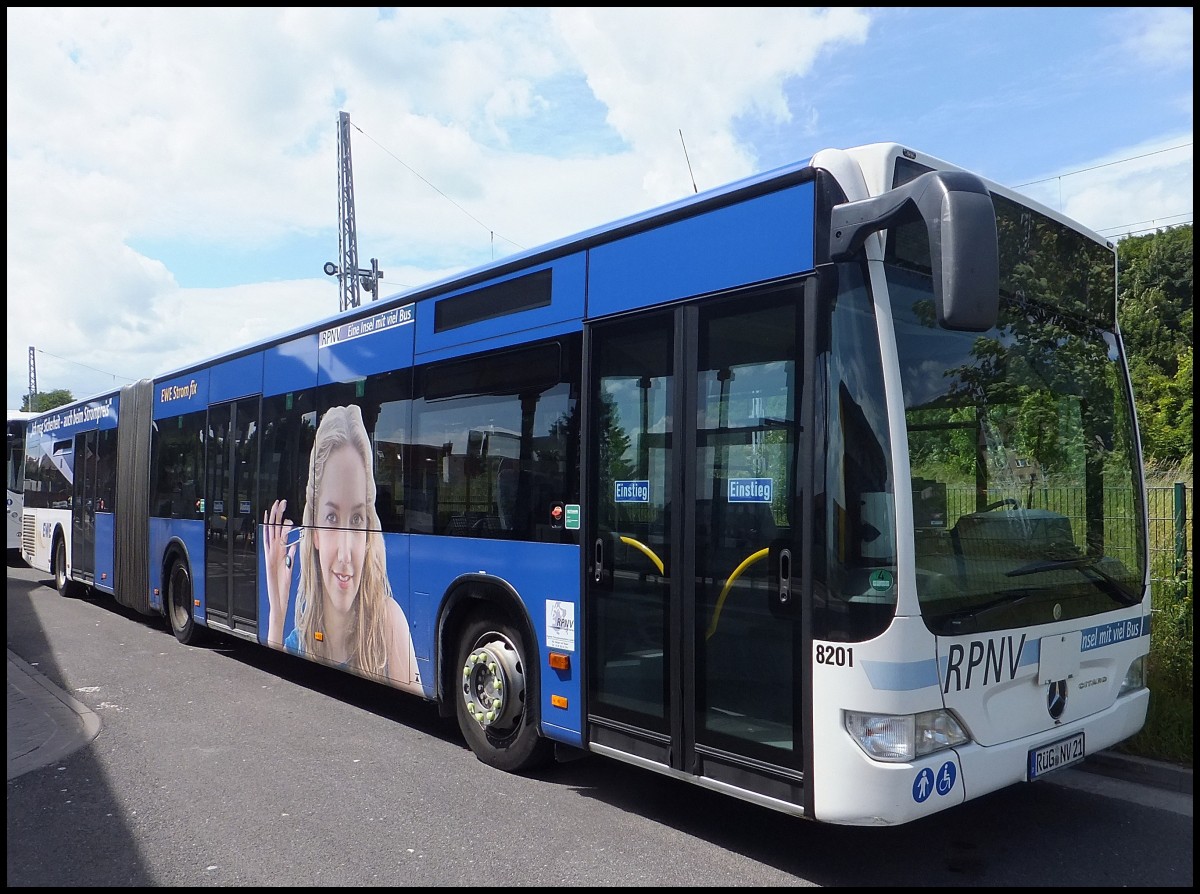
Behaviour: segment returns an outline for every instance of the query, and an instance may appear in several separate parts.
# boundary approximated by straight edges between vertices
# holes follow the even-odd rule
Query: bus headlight
[[[1140,656],[1132,662],[1127,671],[1121,685],[1119,695],[1123,695],[1129,692],[1140,689],[1145,687],[1146,683],[1145,664],[1145,656]]]
[[[844,712],[844,724],[851,737],[868,756],[875,760],[889,762],[909,762],[918,757],[968,742],[968,738],[955,716],[947,710],[939,709],[912,715],[887,715],[848,711]]]

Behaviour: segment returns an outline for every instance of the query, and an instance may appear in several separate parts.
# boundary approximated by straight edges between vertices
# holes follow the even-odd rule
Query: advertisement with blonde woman
[[[392,591],[387,577],[385,547],[377,514],[371,443],[358,406],[331,407],[321,419],[312,450],[301,526],[297,529],[287,516],[287,500],[276,500],[264,515],[264,548],[269,610],[267,645],[360,673],[421,695],[422,689],[408,622]],[[293,571],[298,564],[294,625],[285,631],[292,591]]]

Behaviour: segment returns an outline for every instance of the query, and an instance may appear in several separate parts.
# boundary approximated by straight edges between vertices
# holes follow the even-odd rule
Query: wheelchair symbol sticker
[[[946,761],[939,770],[935,779],[933,771],[927,767],[922,769],[915,778],[912,789],[912,794],[915,802],[923,803],[936,791],[939,796],[946,796],[952,791],[956,783],[957,773],[956,765],[950,761]]]

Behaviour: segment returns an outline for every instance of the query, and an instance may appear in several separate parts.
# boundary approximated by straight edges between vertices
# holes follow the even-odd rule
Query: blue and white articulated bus
[[[902,824],[1077,762],[1136,733],[1146,721],[1150,602],[1142,461],[1126,358],[1117,324],[1115,246],[1052,210],[944,162],[896,144],[819,151],[809,159],[646,212],[37,417],[29,426],[22,556],[65,591],[84,585],[167,622],[184,644],[217,633],[291,651],[439,703],[482,762],[518,772],[581,750],[601,754],[796,816],[836,824]],[[343,450],[361,426],[370,446]]]

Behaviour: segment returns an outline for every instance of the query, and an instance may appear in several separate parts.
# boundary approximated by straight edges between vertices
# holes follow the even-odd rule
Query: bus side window
[[[384,532],[394,529],[396,525],[396,514],[395,503],[390,488],[381,487],[377,489],[376,502],[376,509]]]
[[[496,505],[500,529],[504,531],[512,531],[514,527],[514,515],[516,507],[519,474],[513,462],[505,457],[498,465],[496,476]]]

